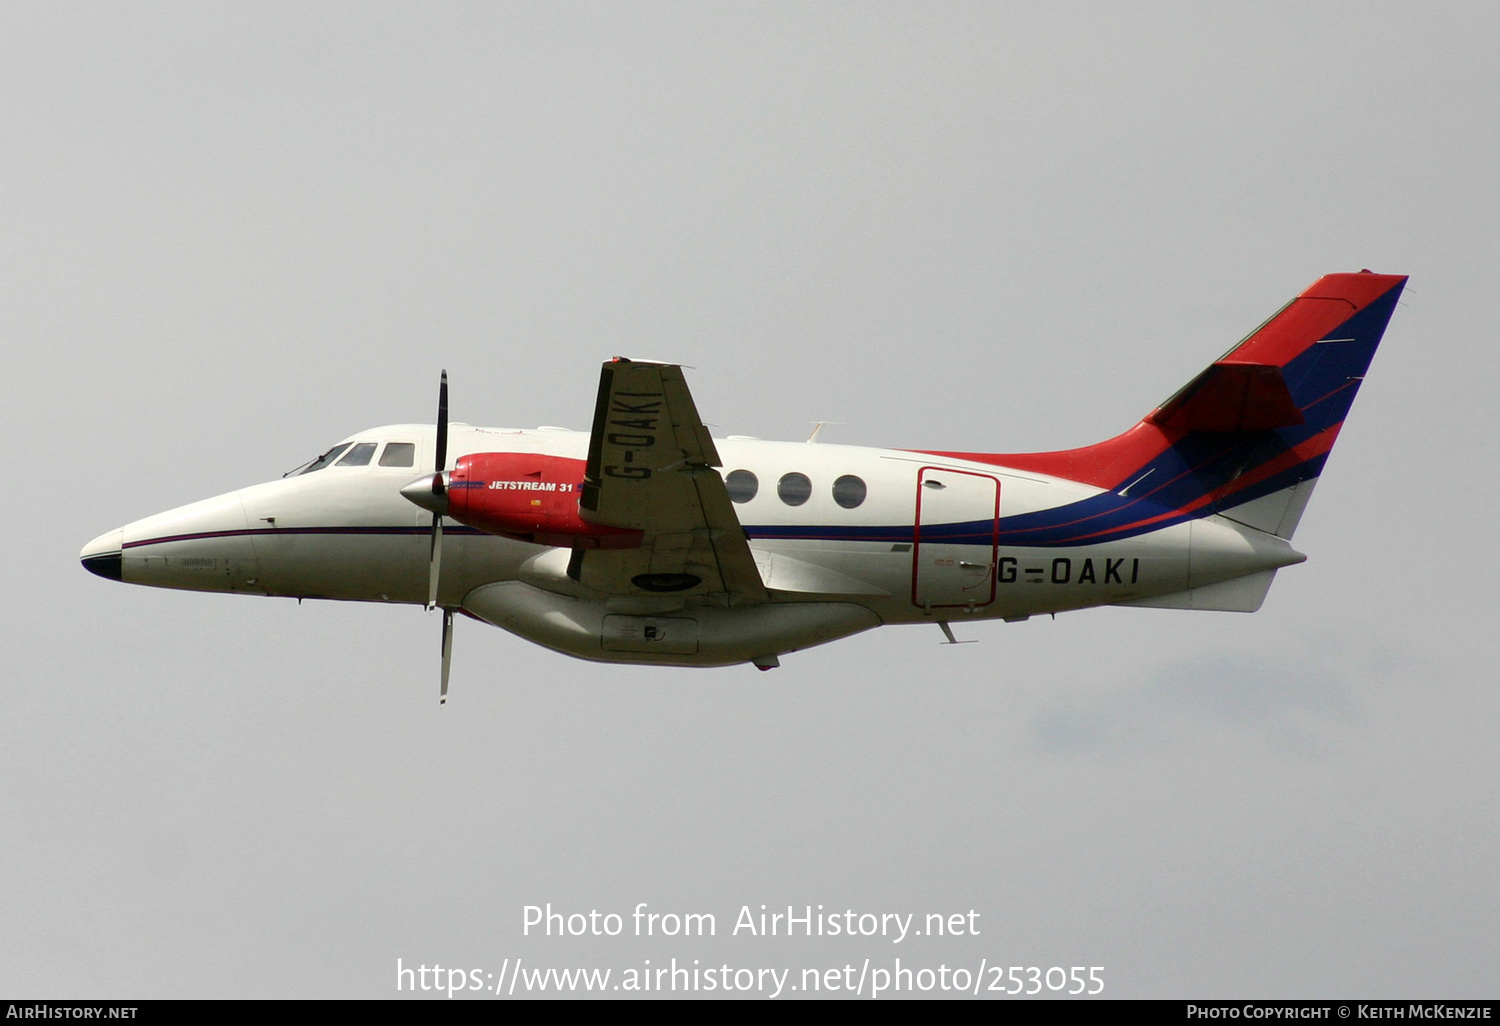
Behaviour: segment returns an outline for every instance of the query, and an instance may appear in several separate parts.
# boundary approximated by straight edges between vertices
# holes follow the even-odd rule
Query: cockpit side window
[[[407,442],[389,442],[379,458],[378,465],[382,467],[414,467],[415,443]]]
[[[320,470],[328,466],[335,460],[348,448],[351,443],[342,443],[329,450],[309,464],[305,469],[301,470],[299,474],[305,474]]]
[[[370,442],[355,443],[342,458],[338,461],[338,465],[351,467],[360,466],[368,466],[375,452],[378,443]]]

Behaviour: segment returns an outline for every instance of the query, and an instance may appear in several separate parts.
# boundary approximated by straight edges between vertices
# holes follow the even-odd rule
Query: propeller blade
[[[442,516],[435,513],[433,519],[429,560],[429,595],[427,606],[429,610],[436,606],[439,582],[442,548]]]
[[[434,512],[429,557],[429,595],[427,607],[430,611],[436,605],[439,583],[442,541],[442,517],[447,508],[445,469],[447,457],[448,425],[448,377],[445,369],[441,371],[438,409],[436,426],[435,471],[430,483],[430,495],[422,501],[412,495],[407,497]],[[445,613],[445,639],[451,629],[451,614]],[[446,695],[446,665],[445,661],[444,682],[444,695]]]
[[[444,608],[443,613],[443,631],[441,673],[440,696],[440,704],[445,704],[447,700],[452,648],[453,610]]]
[[[426,607],[429,611],[437,606],[442,555],[442,520],[448,506],[446,472],[448,429],[448,383],[445,369],[441,375],[435,441],[435,472],[410,482],[399,491],[404,498],[433,513],[429,552],[429,587]],[[447,701],[452,645],[453,611],[444,607],[440,694],[440,705]]]
[[[445,368],[441,373],[439,402],[437,421],[435,470],[439,475],[446,469],[445,465],[446,461],[448,432],[448,379]]]

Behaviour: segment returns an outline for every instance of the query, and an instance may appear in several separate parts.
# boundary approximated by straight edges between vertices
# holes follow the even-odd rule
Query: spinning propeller
[[[445,369],[441,375],[436,434],[434,474],[415,479],[401,489],[401,494],[411,502],[433,513],[429,554],[429,590],[426,608],[432,610],[437,604],[442,548],[442,519],[448,508],[447,474],[445,470],[448,428],[448,382]],[[452,646],[453,609],[444,607],[440,696],[440,704],[445,703],[447,697]]]

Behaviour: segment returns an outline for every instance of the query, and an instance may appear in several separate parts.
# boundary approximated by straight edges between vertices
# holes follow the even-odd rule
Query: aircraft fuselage
[[[438,604],[473,614],[568,654],[612,661],[712,665],[800,648],[804,627],[821,642],[881,624],[1019,618],[1098,605],[1141,603],[1271,571],[1304,559],[1285,541],[1219,516],[1191,519],[1127,537],[1044,545],[1015,544],[1005,536],[1008,521],[1078,503],[1103,490],[1037,473],[901,450],[732,438],[717,441],[726,479],[755,475],[755,495],[734,504],[770,598],[758,623],[740,624],[747,636],[720,652],[707,635],[753,618],[713,600],[669,594],[594,599],[565,575],[569,550],[490,534],[448,519]],[[83,555],[118,552],[120,580],[157,587],[306,598],[423,604],[428,582],[429,516],[401,496],[399,488],[432,459],[433,427],[401,424],[355,434],[348,442],[413,443],[414,466],[333,466],[245,488],[137,521],[92,542]],[[480,429],[454,425],[450,441],[453,459],[482,452],[537,453],[578,461],[580,476],[590,436],[573,431]],[[666,621],[680,639],[689,620],[698,623],[682,652],[667,640],[643,639],[639,651],[609,649],[605,635],[555,628],[580,616],[604,617]],[[1156,511],[1142,500],[1136,512],[1148,521]],[[512,491],[527,484],[482,482]]]

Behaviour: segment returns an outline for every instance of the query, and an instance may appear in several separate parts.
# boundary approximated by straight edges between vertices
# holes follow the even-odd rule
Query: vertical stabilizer
[[[1064,508],[1023,515],[1003,522],[1002,537],[1009,544],[1060,545],[1127,537],[1183,520],[1218,514],[1286,540],[1292,536],[1373,357],[1407,279],[1365,272],[1324,276],[1125,433],[1095,445],[1065,451],[1023,454],[940,453],[1083,482],[1104,489],[1102,494]]]

